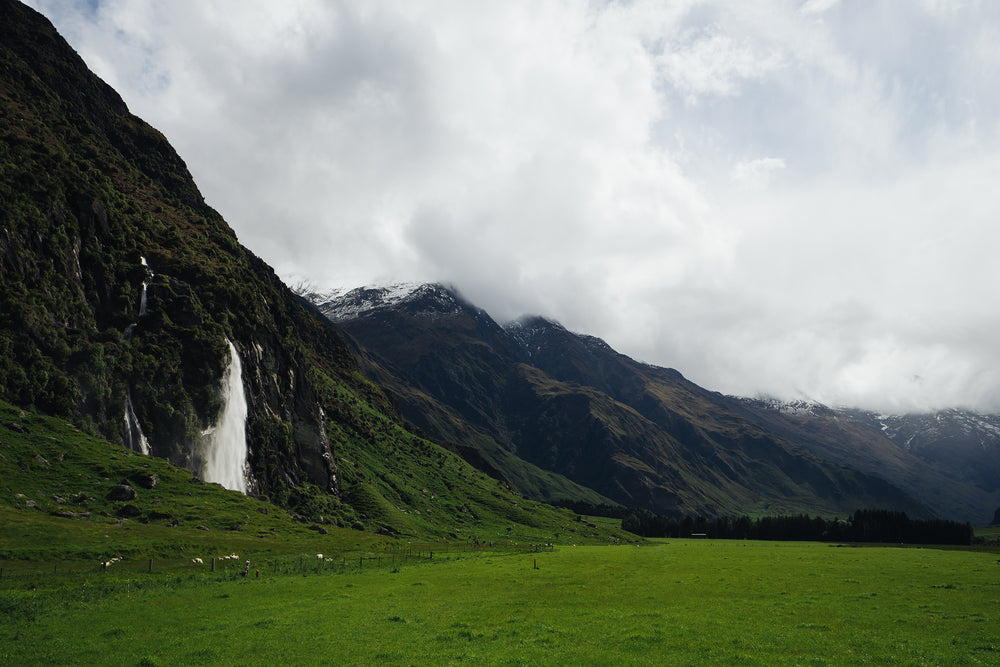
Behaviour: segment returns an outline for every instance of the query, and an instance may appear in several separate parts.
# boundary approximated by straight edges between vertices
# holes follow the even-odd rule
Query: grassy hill
[[[375,548],[391,538],[373,533],[374,528],[408,539],[463,541],[470,539],[607,543],[634,537],[610,527],[586,527],[572,512],[510,497],[494,480],[473,469],[456,456],[427,442],[426,458],[420,463],[396,460],[396,475],[384,478],[358,471],[365,479],[351,485],[344,503],[316,488],[286,499],[286,508],[207,483],[157,457],[143,456],[88,435],[66,421],[0,403],[0,523],[3,527],[0,560],[95,560],[115,555],[133,559],[238,553],[340,552]],[[394,456],[391,451],[368,453],[358,449],[345,467],[364,470],[362,457]],[[114,495],[126,485],[135,495],[126,500]],[[440,467],[446,474],[429,474]]]

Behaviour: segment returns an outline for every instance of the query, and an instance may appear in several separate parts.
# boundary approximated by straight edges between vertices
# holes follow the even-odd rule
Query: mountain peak
[[[570,343],[582,345],[593,352],[603,353],[613,351],[605,341],[594,336],[572,332],[558,322],[538,315],[526,315],[512,322],[505,324],[504,328],[510,336],[514,338],[521,347],[531,358],[536,353],[546,348],[561,348]]]
[[[305,290],[300,290],[299,294],[314,304],[326,317],[335,322],[357,319],[373,313],[393,308],[404,308],[413,312],[428,315],[438,315],[458,312],[464,303],[454,290],[439,283],[400,282],[386,285],[363,286],[348,290],[335,289],[324,293]]]

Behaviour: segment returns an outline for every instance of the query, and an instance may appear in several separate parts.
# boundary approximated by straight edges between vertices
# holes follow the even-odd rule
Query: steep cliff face
[[[251,475],[259,493],[270,494],[305,481],[336,492],[338,472],[313,374],[345,375],[353,370],[353,360],[343,340],[291,294],[264,263],[240,245],[225,221],[205,203],[184,164],[161,134],[128,112],[120,96],[93,75],[44,18],[19,3],[0,2],[0,341],[0,397],[77,421],[114,442],[136,448],[147,443],[150,452],[200,473],[204,432],[215,423],[223,399],[221,379],[230,355],[226,340],[232,340],[243,362],[243,381],[250,406],[246,427]]]

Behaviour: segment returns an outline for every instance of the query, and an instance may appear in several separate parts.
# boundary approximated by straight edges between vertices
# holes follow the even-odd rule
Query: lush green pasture
[[[995,542],[1000,541],[1000,525],[988,525],[990,526],[977,527],[975,531],[976,536],[985,540]]]
[[[28,580],[1,581],[0,664],[456,664],[996,664],[1000,659],[1000,569],[995,554],[910,548],[837,548],[821,544],[674,540],[649,546],[561,547],[552,552],[505,555],[441,553],[423,564],[333,573],[274,574],[265,570],[259,579],[130,574],[127,579],[112,579],[113,574],[67,579],[63,588],[30,587]]]

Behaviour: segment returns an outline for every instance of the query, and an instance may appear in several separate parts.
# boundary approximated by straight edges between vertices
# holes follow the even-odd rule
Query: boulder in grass
[[[133,500],[137,497],[137,493],[134,488],[127,484],[119,484],[112,488],[112,490],[107,494],[107,499],[115,501],[128,501]]]
[[[158,476],[154,473],[138,473],[132,477],[132,480],[139,486],[145,489],[153,489],[159,481]]]
[[[120,508],[118,512],[119,516],[126,518],[135,518],[140,516],[142,512],[136,505],[130,504],[125,504]]]

